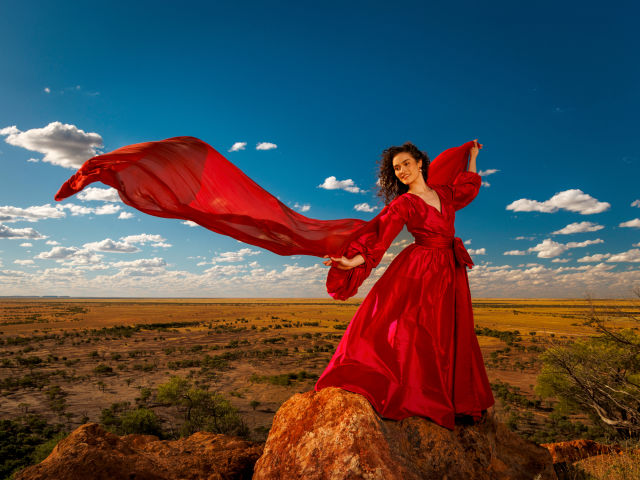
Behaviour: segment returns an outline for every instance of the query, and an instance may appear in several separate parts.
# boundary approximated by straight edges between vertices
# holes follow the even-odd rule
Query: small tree
[[[591,308],[587,320],[582,324],[592,327],[595,331],[596,335],[587,339],[553,345],[542,354],[543,368],[536,387],[536,393],[544,397],[555,396],[559,399],[558,409],[567,413],[588,411],[594,419],[624,438],[640,437],[640,336],[632,329],[616,329],[606,324],[604,316],[598,313],[592,301],[589,298]],[[632,314],[623,315],[635,321],[640,320]],[[640,290],[636,290],[636,295],[640,296]]]
[[[192,387],[191,383],[186,379],[173,375],[168,382],[158,386],[157,397],[158,401],[176,406],[184,413],[184,422],[181,429],[181,435],[187,436],[199,431],[206,431],[244,437],[249,436],[249,430],[237,411],[222,395],[210,392],[204,389]]]

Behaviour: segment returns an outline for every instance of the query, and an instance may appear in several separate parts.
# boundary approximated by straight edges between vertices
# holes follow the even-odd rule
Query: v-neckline
[[[408,193],[416,197],[423,203],[434,210],[442,217],[443,217],[443,208],[444,208],[441,196],[439,194],[435,188],[434,190],[431,186],[432,189],[436,194],[438,198],[440,203],[440,207],[441,211],[440,212],[437,208],[430,204],[426,202],[423,198],[416,194],[408,191],[407,193]]]

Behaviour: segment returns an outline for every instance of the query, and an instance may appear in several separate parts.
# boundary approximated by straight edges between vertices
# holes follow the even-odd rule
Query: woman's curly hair
[[[423,177],[426,183],[428,176],[428,169],[430,160],[426,152],[421,151],[412,142],[406,142],[401,146],[393,146],[384,150],[379,161],[379,190],[376,195],[383,198],[385,205],[387,205],[396,197],[408,191],[409,187],[400,181],[400,180],[395,174],[393,163],[393,159],[398,153],[405,152],[410,154],[416,161],[422,160],[422,171]]]

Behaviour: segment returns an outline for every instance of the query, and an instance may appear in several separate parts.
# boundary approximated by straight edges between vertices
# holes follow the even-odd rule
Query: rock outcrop
[[[151,435],[129,435],[121,437],[107,432],[96,423],[88,423],[77,428],[66,438],[60,441],[49,456],[39,464],[25,469],[16,476],[16,480],[126,480],[149,480],[204,479],[208,480],[251,479],[255,462],[262,452],[262,444],[255,444],[233,437],[205,432],[198,432],[189,437],[171,441],[161,440]]]
[[[363,396],[335,388],[326,388],[318,392],[313,391],[294,395],[282,405],[276,414],[262,455],[255,465],[254,480],[296,479],[313,480],[345,480],[368,479],[372,480],[477,479],[534,479],[538,480],[557,479],[549,450],[523,439],[495,420],[491,412],[476,425],[457,425],[453,432],[426,419],[414,417],[400,421],[382,420]]]

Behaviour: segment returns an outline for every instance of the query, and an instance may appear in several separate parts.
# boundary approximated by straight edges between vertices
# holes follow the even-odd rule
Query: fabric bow
[[[453,244],[453,248],[455,257],[457,261],[460,265],[466,266],[471,269],[474,264],[471,258],[460,237],[454,237]]]

